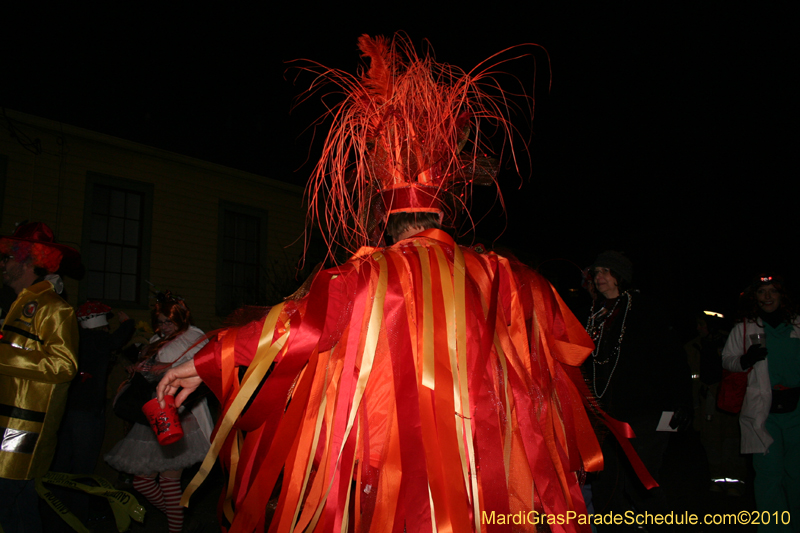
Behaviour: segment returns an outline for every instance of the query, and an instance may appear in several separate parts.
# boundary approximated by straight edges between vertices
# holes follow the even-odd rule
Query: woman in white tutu
[[[201,399],[188,409],[181,407],[181,423],[185,436],[175,443],[164,446],[160,445],[152,428],[136,422],[128,433],[104,458],[114,469],[134,475],[133,487],[156,507],[167,515],[170,533],[181,533],[183,521],[183,509],[180,505],[181,491],[181,473],[183,469],[203,460],[210,446],[210,437],[213,426],[209,410],[205,399]],[[203,331],[191,325],[191,314],[183,299],[168,292],[157,294],[157,301],[152,313],[153,328],[156,333],[134,369],[155,385],[167,366],[180,364],[192,358],[207,341],[198,342],[204,335]]]

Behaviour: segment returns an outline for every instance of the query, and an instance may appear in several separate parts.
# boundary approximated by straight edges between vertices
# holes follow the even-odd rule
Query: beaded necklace
[[[625,325],[628,312],[631,308],[632,298],[629,291],[625,291],[616,301],[610,312],[604,307],[597,311],[594,311],[594,303],[592,307],[592,313],[587,321],[586,329],[592,339],[595,343],[595,348],[592,352],[593,385],[595,397],[602,398],[606,392],[618,363],[620,356],[621,345],[624,335],[626,327]],[[627,301],[623,317],[620,334],[615,345],[611,349],[605,360],[599,360],[600,348],[606,324],[607,324],[617,308],[623,296],[627,296]],[[600,393],[597,389],[597,382],[596,369],[598,365],[603,365],[608,364],[611,360],[613,356],[614,363],[605,386]]]

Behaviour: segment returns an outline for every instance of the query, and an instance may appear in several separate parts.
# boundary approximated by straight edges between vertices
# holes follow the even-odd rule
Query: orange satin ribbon
[[[231,402],[224,415],[223,421],[218,423],[216,434],[209,451],[198,472],[182,496],[181,505],[188,506],[188,502],[192,494],[210,472],[217,457],[230,432],[244,407],[261,381],[264,377],[276,355],[282,348],[288,336],[288,330],[283,336],[273,343],[272,341],[277,320],[284,304],[280,304],[273,307],[266,318],[256,354],[251,365],[244,377],[240,389]],[[229,349],[226,357],[231,357]]]
[[[256,529],[263,520],[263,506],[279,471],[284,471],[284,480],[270,532],[301,530],[336,533],[354,528],[375,533],[404,529],[411,531],[481,531],[488,528],[480,522],[487,502],[504,501],[509,510],[581,511],[580,492],[572,468],[578,455],[587,471],[603,463],[580,394],[563,369],[578,364],[589,354],[585,333],[553,289],[534,272],[522,271],[500,256],[458,248],[446,234],[433,229],[404,244],[386,250],[364,249],[358,259],[341,268],[340,275],[358,276],[358,292],[346,295],[356,305],[331,349],[323,352],[314,351],[297,377],[287,405],[274,406],[283,413],[271,442],[258,443],[262,426],[249,432],[241,461],[260,461],[250,465],[252,486],[235,488],[248,491],[233,515],[231,501],[238,496],[229,487],[223,509],[233,519],[231,533]],[[226,439],[233,440],[229,460],[235,473],[240,443],[229,435],[244,406],[276,357],[289,357],[290,314],[281,306],[274,307],[265,320],[256,354],[240,386],[235,374],[235,333],[220,338],[225,414],[212,444],[211,465]],[[396,350],[397,334],[402,334],[402,355]],[[474,316],[466,311],[480,301]]]

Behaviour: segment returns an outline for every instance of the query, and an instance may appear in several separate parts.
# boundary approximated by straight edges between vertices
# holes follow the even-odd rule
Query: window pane
[[[236,218],[234,213],[226,211],[225,216],[225,233],[224,231],[226,237],[231,237],[235,236],[235,220]]]
[[[247,242],[241,239],[235,239],[235,250],[233,259],[238,262],[245,262],[245,250],[247,246]]]
[[[138,244],[139,240],[139,222],[134,220],[126,220],[124,224],[125,226],[124,240],[124,244],[134,246]]]
[[[122,244],[124,239],[123,237],[124,233],[124,219],[115,217],[111,217],[113,218],[109,218],[108,235],[108,242],[116,244]]]
[[[120,275],[118,274],[107,273],[105,276],[104,298],[111,299],[119,299],[120,289]]]
[[[108,246],[106,249],[106,263],[105,268],[107,272],[119,273],[121,270],[122,252],[122,248],[118,246]]]
[[[250,241],[257,241],[258,237],[258,232],[259,234],[258,227],[260,222],[257,218],[253,217],[248,217],[247,226],[247,233],[246,238]]]
[[[250,287],[255,290],[256,286],[256,268],[252,266],[248,265],[244,267],[245,285],[246,287]]]
[[[100,215],[92,215],[92,224],[90,233],[90,237],[92,241],[99,241],[104,242],[107,238],[107,233],[108,217]]]
[[[223,313],[229,312],[239,305],[265,303],[261,285],[262,270],[260,265],[261,251],[261,230],[264,218],[224,208],[220,212],[223,222],[222,233],[219,245],[220,260],[222,265],[220,274],[218,302]]]
[[[100,186],[95,186],[93,189],[93,199],[92,212],[94,213],[106,215],[108,214],[108,208],[110,192],[110,189]]]
[[[124,275],[122,277],[122,282],[120,298],[122,300],[127,300],[131,301],[136,300],[136,276]]]
[[[89,270],[96,271],[102,271],[105,267],[105,246],[101,244],[91,243],[90,245],[88,266]]]
[[[126,196],[125,192],[117,190],[112,190],[110,197],[110,214],[116,216],[122,217],[125,216],[125,212]]]
[[[232,300],[232,307],[238,307],[242,304],[243,300],[243,290],[237,287],[233,289],[231,296]]]
[[[235,247],[234,240],[230,239],[225,239],[223,245],[223,253],[224,255],[223,259],[228,261],[233,260]]]
[[[142,198],[140,194],[127,193],[127,201],[126,218],[134,220],[139,220],[141,215],[141,202]]]
[[[138,301],[141,286],[143,247],[144,209],[147,196],[140,192],[95,183],[91,185],[92,197],[92,213],[89,231],[90,241],[87,260],[91,278],[87,280],[87,288],[90,297],[117,300]]]
[[[138,249],[134,248],[124,247],[122,253],[122,259],[121,272],[128,274],[137,274],[138,264]]]
[[[92,299],[104,298],[103,285],[104,274],[101,272],[93,272],[89,271],[87,278],[87,298]]]
[[[257,264],[258,261],[257,256],[257,247],[252,243],[248,243],[245,250],[245,262],[249,264]]]

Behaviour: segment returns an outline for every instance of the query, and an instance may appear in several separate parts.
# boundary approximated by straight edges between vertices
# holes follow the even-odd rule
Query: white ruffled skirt
[[[181,423],[184,433],[184,437],[175,443],[164,446],[160,445],[152,428],[135,422],[129,433],[108,452],[103,459],[116,470],[136,475],[149,475],[171,470],[180,470],[193,465],[203,460],[210,447],[210,442],[201,429],[195,416],[190,412],[185,412],[181,417]]]

